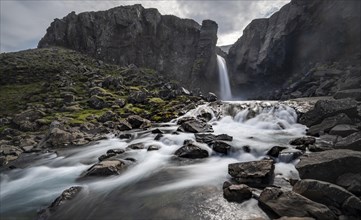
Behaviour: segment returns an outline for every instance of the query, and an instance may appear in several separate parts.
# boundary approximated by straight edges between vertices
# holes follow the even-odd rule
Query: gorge
[[[121,6],[104,11],[77,13],[72,12],[63,18],[53,20],[36,49],[0,54],[0,219],[234,219],[358,219],[361,214],[361,171],[356,167],[361,167],[361,94],[360,1],[293,0],[269,17],[254,20],[244,29],[243,34],[227,53],[217,46],[218,23],[206,18],[200,25],[193,20],[160,14],[157,9],[145,8],[141,5]]]

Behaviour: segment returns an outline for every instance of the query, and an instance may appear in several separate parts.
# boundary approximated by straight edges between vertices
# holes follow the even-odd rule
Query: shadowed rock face
[[[253,97],[261,95],[266,97],[270,91],[278,89],[285,83],[287,79],[296,75],[304,75],[317,64],[331,64],[334,62],[351,62],[351,64],[359,62],[361,58],[360,55],[360,1],[348,1],[326,0],[313,1],[303,0],[292,0],[290,4],[285,5],[281,10],[267,19],[257,19],[252,21],[245,29],[242,36],[230,49],[227,58],[229,70],[234,87],[239,90],[243,96]]]
[[[121,65],[125,65],[134,64],[141,67],[146,67],[158,70],[162,74],[166,74],[176,80],[181,82],[189,87],[195,85],[208,85],[203,80],[210,80],[214,78],[216,74],[216,51],[217,33],[218,25],[214,22],[209,20],[203,21],[202,26],[193,20],[187,19],[181,19],[177,17],[169,15],[161,15],[157,9],[146,9],[139,5],[117,7],[106,11],[92,12],[87,12],[76,15],[74,11],[62,19],[55,19],[47,30],[46,34],[41,40],[38,45],[39,48],[55,46],[65,47],[86,53],[92,56],[105,61]],[[209,90],[210,86],[202,86],[204,91]]]

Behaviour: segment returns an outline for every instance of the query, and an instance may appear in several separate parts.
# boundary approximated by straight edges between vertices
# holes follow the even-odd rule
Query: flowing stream
[[[222,56],[218,55],[217,56],[217,61],[219,72],[220,90],[220,95],[222,100],[232,100],[232,95],[229,78],[228,76],[228,72],[225,59]]]
[[[213,126],[214,134],[227,134],[233,136],[233,141],[229,142],[233,149],[229,155],[217,154],[205,144],[200,145],[209,152],[210,157],[203,159],[179,159],[174,156],[174,152],[182,146],[184,140],[189,139],[195,140],[194,134],[188,133],[172,134],[177,129],[176,120],[169,123],[160,124],[159,128],[166,134],[158,141],[154,140],[156,134],[144,130],[132,131],[132,139],[120,139],[110,135],[108,139],[88,146],[69,149],[59,150],[55,153],[42,154],[28,166],[23,169],[6,170],[1,172],[0,211],[1,219],[6,219],[11,216],[20,219],[33,219],[36,215],[36,211],[47,206],[66,189],[72,186],[80,186],[84,188],[77,197],[59,208],[51,219],[240,219],[267,218],[266,214],[259,208],[255,199],[251,199],[241,204],[227,202],[222,196],[222,183],[230,178],[227,168],[229,163],[257,160],[263,159],[270,148],[277,145],[287,146],[289,155],[285,154],[275,165],[275,171],[279,179],[286,178],[298,178],[298,173],[294,166],[297,161],[292,159],[293,147],[288,144],[291,139],[304,135],[306,126],[296,123],[298,117],[292,108],[275,102],[226,102],[219,106],[202,105],[191,111],[182,117],[191,116],[197,117],[205,112],[210,113],[213,117],[209,123]],[[119,148],[124,149],[130,144],[143,142],[147,146],[153,145],[161,146],[158,151],[136,150],[128,150],[124,153],[119,155],[120,159],[133,158],[137,161],[118,176],[102,177],[83,180],[78,180],[79,175],[98,161],[98,157],[110,149]]]

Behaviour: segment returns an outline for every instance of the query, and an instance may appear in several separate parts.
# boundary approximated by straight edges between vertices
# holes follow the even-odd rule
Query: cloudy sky
[[[226,45],[234,43],[240,37],[245,26],[252,20],[256,18],[268,17],[291,0],[196,0],[160,0],[156,1],[142,0],[120,0],[116,1],[100,0],[91,0],[93,1],[80,0],[0,0],[1,17],[0,30],[0,51],[3,52],[17,51],[36,47],[38,42],[45,33],[47,28],[54,18],[62,18],[72,11],[78,13],[86,11],[94,11],[103,10],[122,5],[142,4],[146,8],[156,8],[163,14],[172,14],[184,18],[191,18],[200,23],[205,19],[210,19],[215,21],[219,24],[218,37],[218,45]]]

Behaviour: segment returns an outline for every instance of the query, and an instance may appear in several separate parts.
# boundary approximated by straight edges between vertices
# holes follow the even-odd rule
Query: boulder
[[[232,146],[222,141],[215,141],[213,144],[213,150],[218,153],[224,154],[228,154],[229,150],[230,152],[231,147]]]
[[[205,143],[209,145],[211,145],[213,144],[215,140],[224,141],[232,141],[233,139],[233,137],[226,134],[214,135],[215,134],[203,133],[195,133],[195,138],[197,142],[201,143]]]
[[[360,197],[361,195],[361,173],[347,173],[338,177],[336,183],[337,185],[341,186],[346,189],[350,192]]]
[[[302,115],[300,119],[300,123],[304,124],[309,127],[316,124],[320,123],[326,118],[337,115],[341,113],[345,114],[351,118],[355,117],[358,115],[357,108],[357,103],[355,100],[351,99],[341,99],[339,100],[320,100],[316,102],[314,109],[311,110]]]
[[[132,116],[128,116],[127,120],[133,129],[136,128],[146,128],[151,127],[151,122],[148,120],[141,117],[137,115],[130,115]]]
[[[345,137],[354,133],[358,132],[358,130],[356,126],[347,124],[340,124],[338,125],[337,125],[330,130],[329,134],[333,135],[342,136],[340,137]]]
[[[183,158],[188,158],[192,159],[201,158],[205,158],[209,156],[209,155],[208,151],[198,146],[194,143],[186,143],[185,145],[178,149],[175,153],[176,156]]]
[[[109,121],[115,121],[117,119],[117,115],[111,111],[108,111],[103,114],[97,119],[98,121],[103,123]]]
[[[349,149],[359,151],[361,151],[361,131],[354,133],[337,141],[335,145],[335,148],[338,149]]]
[[[334,127],[337,125],[344,124],[351,124],[353,123],[351,119],[345,114],[344,113],[340,113],[340,114],[330,117],[326,118],[319,124],[318,124],[311,126],[307,132],[307,134],[315,136],[317,135],[317,136],[323,133],[328,132]]]
[[[300,161],[296,166],[296,168],[298,171],[301,179],[314,179],[328,182],[332,183],[336,183],[338,177],[346,173],[361,173],[361,171],[354,168],[361,167],[361,152],[349,150],[337,149],[339,150],[331,150],[313,153],[306,155],[301,156]]]
[[[283,191],[278,188],[269,188],[264,189],[260,195],[259,200],[262,206],[266,207],[267,209],[271,210],[279,216],[298,217],[311,217],[322,220],[329,220],[336,219],[336,217],[332,211],[326,206],[322,204],[317,203],[292,191]]]
[[[92,95],[88,101],[89,106],[92,108],[97,109],[101,109],[105,108],[110,107],[110,104],[106,102],[103,98],[96,95]]]
[[[127,101],[129,102],[127,103],[136,104],[144,104],[146,101],[148,97],[148,94],[146,92],[140,91],[131,91],[129,95]]]
[[[50,133],[47,138],[47,142],[53,147],[57,148],[58,147],[66,147],[70,145],[75,139],[75,135],[67,131],[63,130],[59,128],[53,128],[55,129],[51,129]]]
[[[160,149],[160,146],[158,145],[150,145],[147,149],[147,151],[155,151]]]
[[[252,196],[252,192],[250,188],[246,185],[242,184],[237,184],[239,185],[232,184],[226,181],[223,185],[223,195],[226,200],[230,202],[236,202],[241,203],[251,198]]]
[[[181,129],[182,129],[186,132],[196,133],[207,132],[213,132],[213,129],[211,125],[199,120],[190,120],[181,124]]]
[[[82,177],[97,176],[102,176],[119,175],[121,171],[125,169],[126,166],[124,162],[119,160],[104,160],[106,161],[102,161],[92,166],[83,174],[82,173]]]
[[[259,160],[261,161],[256,161],[236,163],[230,164],[228,166],[228,172],[237,182],[249,185],[255,187],[264,187],[272,183],[274,175],[274,168],[275,168],[273,160]]]
[[[119,131],[122,131],[131,130],[132,128],[131,124],[127,121],[123,119],[122,118],[119,122],[119,123],[117,127]]]
[[[142,143],[135,143],[137,144],[132,144],[126,147],[126,150],[138,150],[146,148],[144,147],[146,146]]]
[[[341,210],[342,214],[348,215],[361,216],[361,200],[351,193],[343,188],[334,184],[322,181],[315,180],[309,179],[304,179],[297,182],[293,187],[293,191],[314,201],[325,205],[331,208],[336,208]],[[357,204],[355,207],[344,204],[350,197],[355,197],[353,202]],[[344,210],[344,206],[348,208]]]
[[[48,208],[40,210],[38,213],[38,220],[44,220],[49,219],[53,211],[54,213],[59,207],[63,205],[70,200],[74,199],[81,191],[82,189],[82,187],[78,186],[73,186],[75,187],[71,187],[68,189],[64,190],[60,196],[56,198]]]
[[[217,101],[218,99],[218,97],[213,93],[209,92],[206,97],[206,101],[211,102]]]
[[[287,149],[287,147],[277,146],[275,146],[271,148],[266,154],[266,155],[276,158],[278,157],[281,151]]]
[[[333,97],[336,99],[352,98],[358,101],[361,101],[361,89],[359,88],[355,89],[341,90],[336,92]]]
[[[304,145],[306,146],[314,144],[316,141],[317,140],[313,137],[300,137],[302,138],[297,138],[291,141],[290,140],[290,145]]]
[[[27,132],[28,131],[35,131],[39,129],[39,125],[35,121],[41,118],[46,114],[42,112],[43,111],[29,109],[31,110],[27,110],[15,115],[13,119],[14,124],[18,126],[19,130]]]

